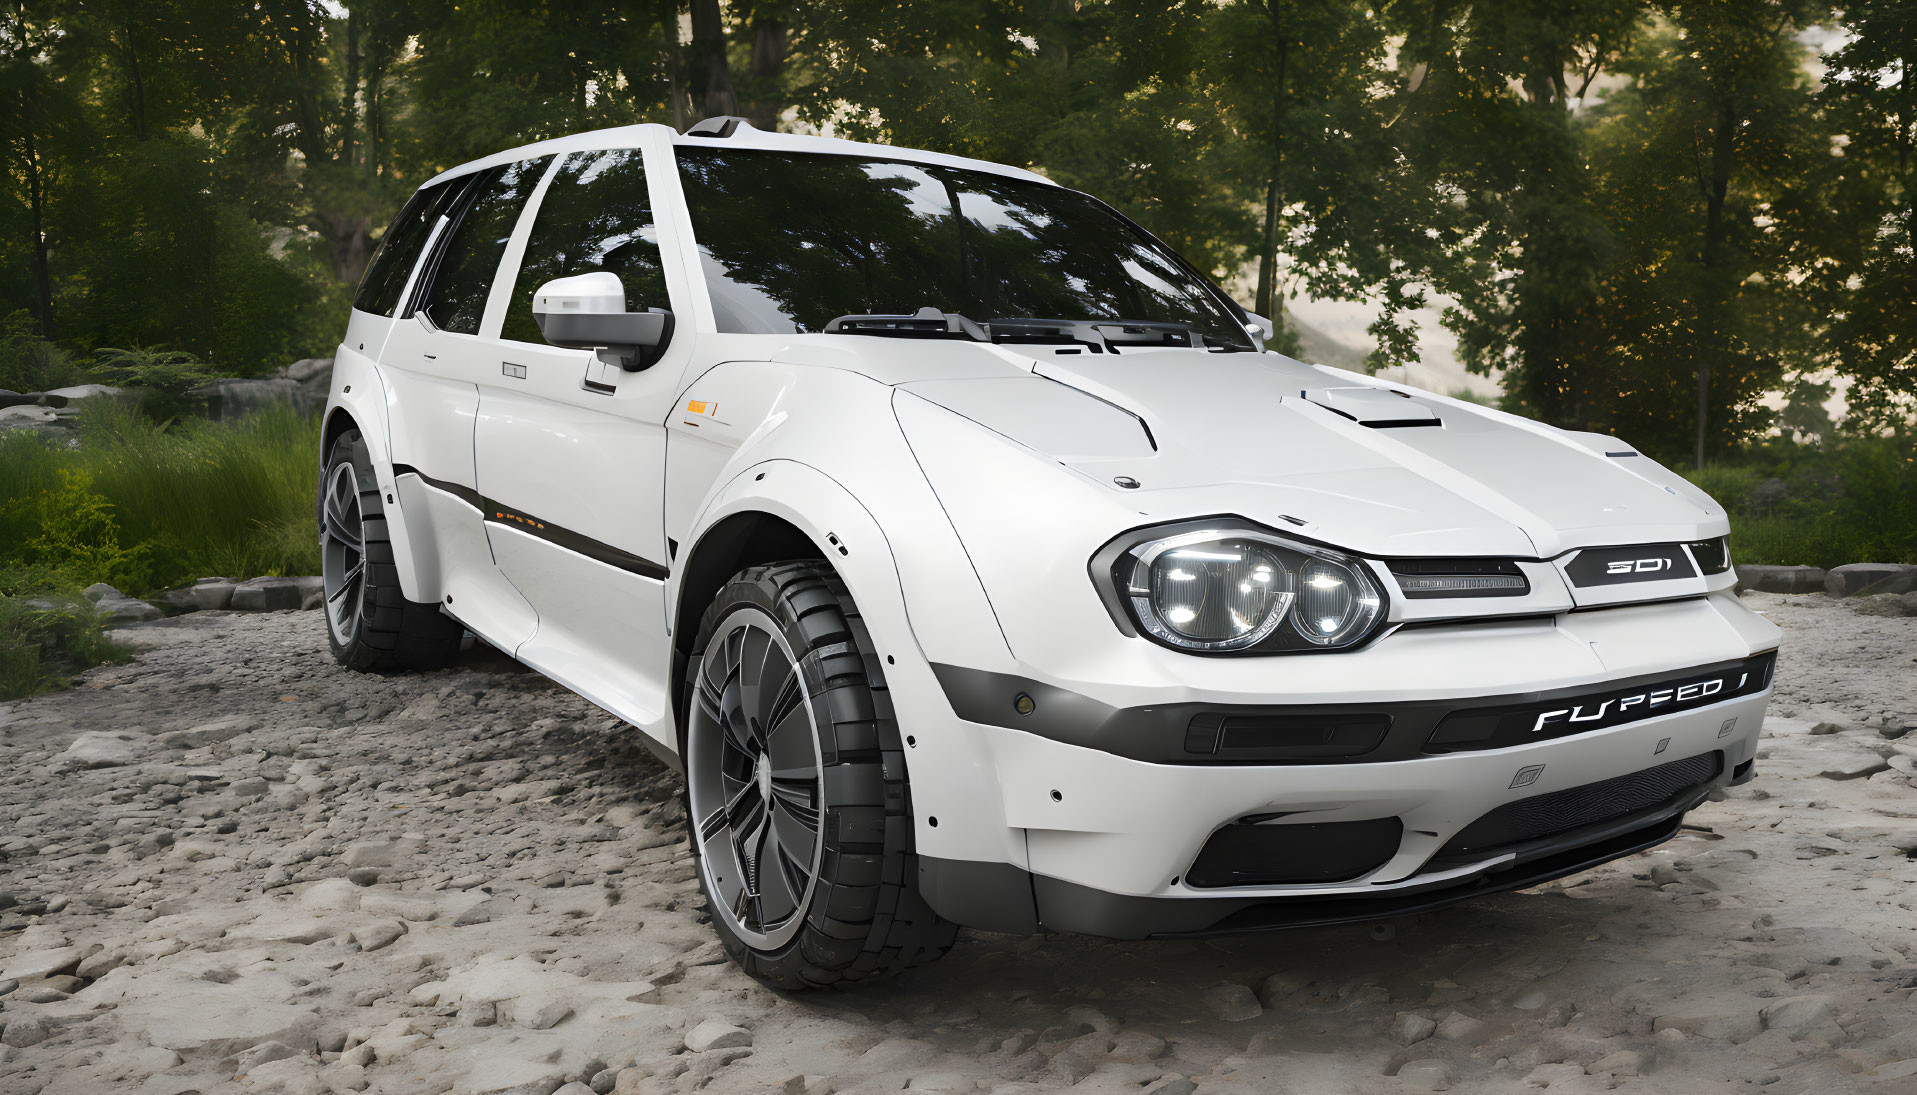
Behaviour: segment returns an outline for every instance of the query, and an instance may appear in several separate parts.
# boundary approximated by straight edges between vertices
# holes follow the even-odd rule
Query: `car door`
[[[479,395],[476,380],[492,359],[478,334],[505,249],[530,195],[552,161],[547,156],[484,169],[463,180],[461,194],[444,210],[381,352],[396,486],[414,544],[430,546],[430,553],[415,548],[415,562],[425,564],[424,583],[441,591],[447,611],[487,641],[511,650],[533,632],[537,619],[529,603],[497,572],[487,543],[472,454]]]
[[[533,292],[549,280],[603,269],[620,276],[630,311],[666,307],[683,316],[686,290],[667,271],[652,211],[648,171],[670,170],[638,148],[611,148],[571,153],[553,169],[531,222],[522,228],[523,256],[499,314],[487,374],[482,378],[474,448],[479,489],[487,501],[487,531],[497,565],[540,615],[537,631],[518,651],[519,658],[663,740],[668,712],[669,641],[665,627],[665,588],[669,556],[663,528],[664,423],[679,388],[694,342],[682,328],[656,364],[634,373],[601,362],[595,353],[545,344],[531,312]]]

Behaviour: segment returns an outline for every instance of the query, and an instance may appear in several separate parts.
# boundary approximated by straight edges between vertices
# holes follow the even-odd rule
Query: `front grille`
[[[1312,824],[1280,824],[1241,822],[1225,826],[1213,834],[1187,872],[1185,881],[1196,888],[1347,882],[1380,867],[1396,855],[1402,840],[1403,826],[1399,818],[1391,818]]]
[[[1679,800],[1716,778],[1722,770],[1722,753],[1714,751],[1603,781],[1527,798],[1501,806],[1480,817],[1450,839],[1427,867],[1484,858],[1508,848],[1593,826]]]

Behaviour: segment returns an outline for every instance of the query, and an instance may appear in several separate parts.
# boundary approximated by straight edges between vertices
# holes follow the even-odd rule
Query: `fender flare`
[[[385,516],[401,589],[408,600],[421,602],[438,600],[438,590],[423,590],[400,494],[396,488],[392,461],[386,386],[379,367],[371,359],[342,345],[336,352],[331,391],[322,419],[322,434],[315,497],[317,521],[325,467],[332,441],[347,428],[357,427],[366,444],[380,490],[385,497]]]
[[[1002,792],[991,761],[970,734],[940,734],[938,728],[952,725],[958,718],[932,670],[912,620],[895,548],[874,515],[848,488],[820,468],[789,458],[771,458],[744,468],[712,493],[693,524],[690,544],[668,581],[667,604],[675,629],[696,625],[704,606],[682,605],[680,582],[712,530],[729,517],[756,512],[780,519],[807,536],[839,574],[859,608],[883,667],[896,719],[920,739],[900,757],[910,778],[913,769],[949,774],[912,783],[914,840],[919,853],[953,859],[1026,864],[1023,831],[1006,826]],[[673,711],[676,735],[683,731],[686,696],[683,656],[674,634]],[[942,827],[928,818],[948,818]]]

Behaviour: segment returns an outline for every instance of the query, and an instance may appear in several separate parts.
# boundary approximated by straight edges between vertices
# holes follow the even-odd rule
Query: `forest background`
[[[277,419],[236,431],[193,421],[179,394],[201,378],[266,376],[296,359],[331,355],[356,282],[388,219],[417,184],[450,165],[526,142],[590,128],[740,114],[759,126],[898,143],[1026,166],[1113,202],[1282,326],[1277,347],[1299,352],[1298,302],[1349,302],[1369,320],[1365,344],[1339,363],[1383,371],[1418,360],[1433,315],[1503,409],[1569,428],[1613,433],[1694,476],[1732,508],[1739,562],[1917,561],[1917,84],[1917,5],[1895,0],[1183,0],[820,0],[248,0],[7,0],[0,12],[0,388],[29,393],[98,378],[144,390],[133,411],[94,415],[74,447],[0,435],[0,594],[111,577],[124,588],[153,589],[209,572],[311,572],[312,430]]]

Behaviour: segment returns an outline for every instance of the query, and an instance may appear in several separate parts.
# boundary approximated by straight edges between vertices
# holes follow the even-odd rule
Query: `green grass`
[[[1908,435],[1844,439],[1827,448],[1778,442],[1750,448],[1735,461],[1713,465],[1688,476],[1730,511],[1732,556],[1739,563],[1833,567],[1853,562],[1917,563],[1917,436]]]
[[[149,420],[127,405],[96,400],[82,417],[81,444],[73,449],[24,431],[0,435],[0,593],[47,587],[77,588],[102,580],[136,594],[184,585],[199,577],[318,573],[313,503],[318,465],[318,420],[286,406],[269,408],[230,425],[188,419],[169,426]]]
[[[65,687],[75,673],[100,664],[127,661],[132,652],[114,643],[104,632],[98,614],[92,605],[75,595],[42,598],[0,597],[0,702],[17,699]]]

